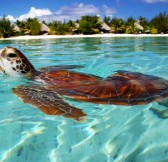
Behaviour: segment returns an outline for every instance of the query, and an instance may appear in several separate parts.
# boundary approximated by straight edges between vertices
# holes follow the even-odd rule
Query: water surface
[[[71,104],[83,110],[87,115],[87,122],[79,122],[59,116],[49,116],[44,114],[37,109],[29,105],[23,103],[15,96],[11,92],[11,87],[29,82],[26,79],[1,75],[0,76],[0,161],[5,162],[98,162],[164,162],[168,161],[168,119],[163,119],[151,110],[153,108],[160,110],[165,110],[167,106],[161,106],[156,102],[141,106],[120,106],[95,104],[66,100]],[[82,65],[83,68],[73,70],[85,73],[97,75],[105,78],[118,70],[124,70],[143,73],[162,77],[168,79],[168,38],[164,37],[152,38],[144,37],[126,38],[86,38],[52,39],[0,41],[0,48],[7,46],[12,46],[21,50],[30,60],[36,68],[54,65]]]

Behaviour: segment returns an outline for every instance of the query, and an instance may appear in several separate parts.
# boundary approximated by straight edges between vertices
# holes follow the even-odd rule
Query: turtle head
[[[24,55],[22,52],[15,48],[11,47],[6,47],[0,50],[0,72],[10,75],[27,75],[27,76],[31,75],[36,71],[32,64],[29,61]]]

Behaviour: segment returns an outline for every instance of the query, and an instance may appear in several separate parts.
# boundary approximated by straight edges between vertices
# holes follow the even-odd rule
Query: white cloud
[[[35,7],[31,7],[29,12],[20,16],[18,17],[20,18],[16,18],[21,21],[22,21],[29,18],[33,18],[41,16],[50,15],[53,13],[48,9],[36,9]]]
[[[58,11],[55,12],[58,13],[60,12],[61,14],[72,15],[78,14],[81,15],[86,15],[95,14],[99,13],[99,12],[98,8],[91,4],[90,5],[86,5],[82,3],[78,3],[80,4],[74,4],[70,6],[64,6],[59,8]]]
[[[61,20],[65,20],[70,19],[75,20],[79,18],[84,15],[98,15],[99,13],[99,9],[93,5],[92,4],[86,5],[82,3],[78,3],[80,4],[74,4],[70,6],[65,6],[61,7],[55,12],[53,16],[57,17],[57,19]]]
[[[12,15],[9,15],[5,17],[12,22],[15,22],[16,20]]]
[[[113,17],[113,16],[116,12],[117,11],[113,8],[108,7],[107,5],[103,5],[104,12],[106,16]]]
[[[168,2],[168,0],[144,0],[145,2],[150,3],[165,2]]]
[[[37,18],[42,21],[44,20],[47,22],[55,20],[61,21],[68,20],[76,20],[80,18],[81,16],[88,15],[100,15],[100,11],[99,8],[91,4],[86,5],[86,4],[81,3],[77,3],[69,6],[63,6],[59,8],[54,12],[52,12],[48,9],[47,8],[43,9],[38,9],[34,7],[31,7],[28,13],[26,13],[22,15],[17,18],[12,17],[14,16],[8,15],[7,18],[8,18],[12,21],[20,20],[21,21],[25,20],[29,18]],[[101,10],[101,14],[104,14],[102,13],[103,11],[106,15],[111,16],[116,12],[116,10],[105,5],[103,6],[103,10]]]

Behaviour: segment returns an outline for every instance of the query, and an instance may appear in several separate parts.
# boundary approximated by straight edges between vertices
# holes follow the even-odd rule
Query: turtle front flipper
[[[64,116],[68,118],[73,118],[77,120],[80,120],[81,117],[85,116],[85,113],[81,112],[83,111],[79,109],[72,106],[63,100],[63,98],[56,92],[42,88],[42,87],[35,85],[37,86],[26,86],[20,85],[22,86],[18,86],[12,89],[12,92],[16,95],[25,103],[31,104],[33,106],[38,108],[43,112],[50,115],[60,115]]]

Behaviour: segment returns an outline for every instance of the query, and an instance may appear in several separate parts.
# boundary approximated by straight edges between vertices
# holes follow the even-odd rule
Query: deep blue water
[[[23,78],[0,75],[0,161],[5,162],[164,162],[168,161],[168,119],[162,118],[150,109],[165,110],[168,108],[155,102],[146,105],[140,106],[123,106],[95,104],[66,100],[71,104],[80,108],[87,114],[87,122],[79,122],[59,116],[49,116],[41,112],[37,109],[29,105],[23,103],[15,96],[10,92],[11,88],[28,81]],[[84,67],[79,69],[73,69],[76,71],[106,77],[118,70],[124,70],[159,76],[168,79],[168,37],[149,37],[126,38],[80,38],[58,39],[22,40],[13,40],[0,41],[0,48],[7,46],[11,46],[19,49],[26,55],[36,68],[54,65],[81,65]]]

